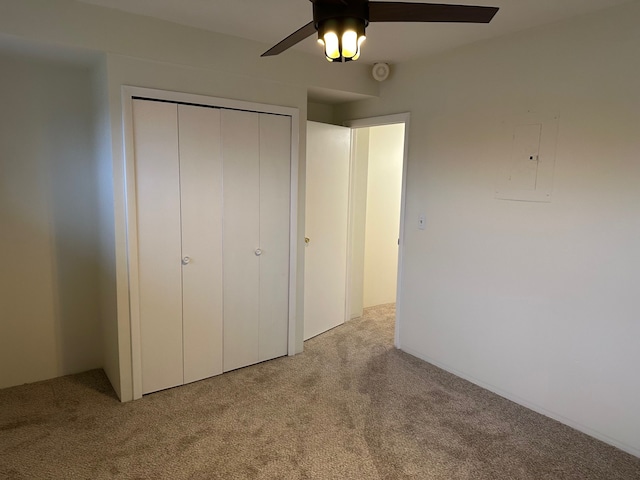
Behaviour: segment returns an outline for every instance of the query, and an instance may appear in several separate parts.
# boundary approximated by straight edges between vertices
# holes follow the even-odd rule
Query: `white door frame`
[[[396,304],[395,339],[394,343],[396,348],[401,349],[400,338],[400,333],[402,317],[402,302],[400,301],[402,292],[402,278],[404,254],[404,235],[407,173],[409,136],[410,113],[403,113],[344,121],[344,125],[352,129],[352,161],[353,163],[354,141],[353,129],[396,124],[404,124],[404,143],[402,177],[400,221],[399,228],[398,263],[397,280]],[[350,311],[350,289],[351,270],[349,262],[347,274],[347,301],[346,310],[348,316]],[[349,225],[348,231],[349,237],[348,244],[350,247],[352,239],[351,225]]]
[[[291,117],[290,225],[289,280],[288,333],[287,351],[290,356],[295,354],[296,330],[296,302],[298,230],[298,212],[299,126],[299,110],[295,108],[168,91],[130,86],[122,86],[125,188],[125,201],[127,245],[127,257],[129,288],[129,318],[131,342],[133,399],[142,398],[142,378],[139,297],[138,245],[134,143],[133,118],[133,98],[139,98],[247,111],[283,115]]]

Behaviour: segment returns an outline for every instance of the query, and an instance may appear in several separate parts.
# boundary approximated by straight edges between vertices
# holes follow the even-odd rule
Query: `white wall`
[[[370,138],[368,164],[367,197],[365,240],[363,302],[365,308],[382,304],[395,303],[396,295],[398,256],[398,246],[404,148],[404,124],[396,124],[370,127]]]
[[[640,326],[640,253],[640,96],[637,89],[640,84],[640,3],[633,2],[595,14],[481,43],[430,60],[396,66],[393,79],[383,85],[380,99],[348,105],[338,114],[345,118],[361,118],[406,110],[411,112],[406,200],[405,257],[399,338],[401,348],[521,403],[640,456],[640,378],[638,374]],[[529,111],[560,114],[552,203],[534,203],[497,200],[494,192],[504,162],[509,160],[515,120]],[[418,215],[426,214],[427,230],[417,230]]]
[[[90,72],[85,68],[4,54],[0,54],[0,206],[0,366],[0,388],[79,372],[101,366],[102,348],[100,341],[97,305],[98,286],[97,266],[96,177],[92,154],[92,108]]]

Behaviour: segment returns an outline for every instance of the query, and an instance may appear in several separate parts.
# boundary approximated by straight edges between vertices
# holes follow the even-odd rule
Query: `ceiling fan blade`
[[[315,23],[312,21],[299,29],[295,32],[287,37],[283,40],[261,55],[262,57],[278,55],[279,54],[315,33],[316,33]]]
[[[420,3],[398,2],[378,2],[370,1],[369,6],[369,22],[444,22],[467,23],[489,23],[500,8],[493,7]]]

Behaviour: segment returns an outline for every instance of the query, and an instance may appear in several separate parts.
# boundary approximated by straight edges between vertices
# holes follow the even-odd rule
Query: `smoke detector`
[[[380,82],[384,81],[388,78],[390,71],[390,66],[386,63],[374,63],[372,70],[372,75],[374,79]]]

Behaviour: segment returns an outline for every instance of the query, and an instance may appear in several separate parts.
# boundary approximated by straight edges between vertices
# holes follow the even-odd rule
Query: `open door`
[[[304,340],[308,339],[344,323],[346,316],[347,233],[349,201],[349,181],[351,134],[350,128],[307,121],[306,215],[304,313]]]

